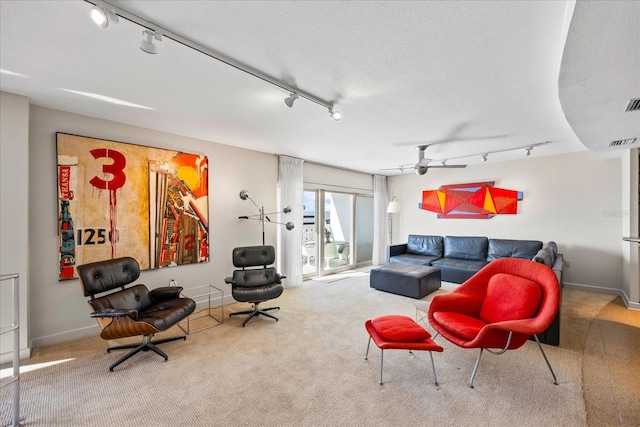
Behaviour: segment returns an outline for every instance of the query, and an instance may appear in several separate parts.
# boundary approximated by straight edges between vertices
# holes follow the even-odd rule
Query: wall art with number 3
[[[59,281],[76,277],[75,266],[97,261],[125,256],[136,258],[142,270],[209,261],[208,204],[208,158],[202,155],[61,133],[57,133],[58,226],[59,230]]]

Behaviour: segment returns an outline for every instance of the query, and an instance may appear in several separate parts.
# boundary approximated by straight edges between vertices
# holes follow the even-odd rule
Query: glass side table
[[[431,330],[430,326],[427,320],[427,315],[430,305],[430,301],[415,301],[415,319],[416,323],[422,322],[425,326],[428,331]]]
[[[220,289],[212,285],[204,285],[182,290],[182,294],[192,299],[198,304],[207,301],[207,306],[199,311],[195,311],[183,321],[177,324],[186,334],[190,334],[223,324],[224,318],[224,292]],[[192,330],[192,323],[196,321],[207,318],[207,317],[216,322],[210,321],[205,325]],[[220,317],[215,317],[212,310],[220,309]],[[215,305],[215,300],[219,297],[219,305]],[[212,307],[212,300],[214,300],[214,304]]]

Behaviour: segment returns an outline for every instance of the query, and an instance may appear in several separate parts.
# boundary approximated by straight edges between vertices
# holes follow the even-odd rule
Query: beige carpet
[[[385,351],[384,385],[378,385],[380,351],[373,344],[368,361],[363,360],[368,337],[364,328],[365,320],[384,314],[404,314],[413,317],[415,300],[370,289],[368,273],[356,274],[341,280],[305,282],[303,286],[286,290],[282,297],[272,302],[281,306],[278,323],[263,317],[253,320],[242,329],[242,316],[226,317],[223,325],[192,334],[186,340],[163,344],[162,348],[170,356],[167,363],[150,351],[136,355],[110,373],[108,368],[123,352],[106,353],[107,342],[95,337],[37,350],[24,365],[43,366],[21,374],[21,411],[27,426],[239,426],[250,425],[285,426],[422,426],[426,425],[523,426],[586,426],[581,375],[582,352],[544,345],[560,385],[553,386],[551,376],[534,342],[528,342],[522,349],[499,356],[485,354],[475,381],[475,389],[468,388],[467,383],[477,352],[457,348],[439,338],[446,351],[434,354],[439,386],[434,386],[427,352]],[[0,389],[0,424],[4,425],[11,420],[11,386]],[[234,304],[226,309],[244,310],[245,305]]]
[[[640,312],[627,309],[621,298],[616,297],[599,311],[593,321],[586,336],[583,359],[583,384],[588,426],[640,426]]]

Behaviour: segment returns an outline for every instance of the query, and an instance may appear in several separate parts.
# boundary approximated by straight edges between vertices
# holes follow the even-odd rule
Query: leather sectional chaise
[[[541,241],[529,240],[494,239],[476,236],[409,235],[407,243],[387,246],[387,263],[398,262],[436,267],[441,270],[441,280],[460,284],[467,280],[483,267],[493,260],[506,257],[527,259],[543,263],[551,268],[555,273],[562,287],[563,255],[557,252],[557,245],[552,241],[545,244]]]

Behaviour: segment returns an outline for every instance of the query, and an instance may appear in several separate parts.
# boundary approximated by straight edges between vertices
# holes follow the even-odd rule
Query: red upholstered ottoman
[[[399,315],[386,315],[365,321],[365,327],[370,337],[368,341],[366,354],[364,359],[368,361],[368,356],[371,338],[381,350],[380,377],[379,384],[383,385],[383,355],[385,349],[396,349],[429,351],[434,378],[434,384],[438,385],[432,353],[433,351],[442,352],[443,348],[435,343],[431,338],[430,333],[420,326],[414,320],[407,316]]]

